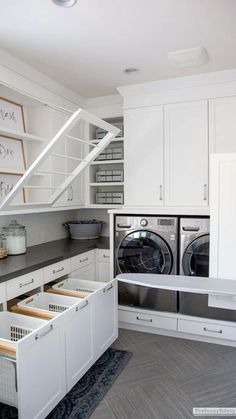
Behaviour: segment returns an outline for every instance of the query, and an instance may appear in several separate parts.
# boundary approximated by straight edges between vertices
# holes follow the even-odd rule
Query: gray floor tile
[[[236,403],[236,349],[228,347],[183,339],[174,338],[124,330],[120,330],[119,337],[113,347],[133,351],[133,356],[94,413],[91,419],[186,419],[193,418],[192,407],[234,407]]]

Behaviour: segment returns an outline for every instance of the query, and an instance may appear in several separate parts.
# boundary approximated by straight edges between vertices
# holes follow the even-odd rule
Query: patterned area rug
[[[131,352],[109,348],[98,360],[82,378],[71,390],[47,417],[47,419],[88,419],[114,382],[132,356]],[[0,419],[18,419],[17,409],[11,407],[0,403]]]

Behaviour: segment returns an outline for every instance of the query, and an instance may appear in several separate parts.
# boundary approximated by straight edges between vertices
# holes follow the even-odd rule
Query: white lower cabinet
[[[69,276],[73,278],[77,277],[83,279],[91,280],[92,281],[96,280],[96,273],[95,254],[95,250],[90,250],[92,251],[85,252],[82,254],[75,256],[71,258],[71,270]]]
[[[118,335],[117,314],[117,283],[116,278],[107,284],[92,281],[69,278],[54,286],[49,293],[39,293],[19,302],[17,307],[21,309],[21,314],[5,312],[0,312],[0,401],[18,407],[19,419],[44,419],[66,394],[87,371],[103,352],[111,345]],[[77,291],[81,298],[69,297],[67,291]],[[42,312],[49,321],[37,318],[42,316]],[[61,294],[52,293],[53,289],[60,290]],[[6,370],[9,370],[9,376],[5,380]],[[12,394],[5,396],[10,387]],[[27,317],[23,313],[24,308],[27,312]]]
[[[66,393],[65,360],[65,353],[64,336],[62,332],[63,324],[63,319],[59,317],[50,322],[7,312],[2,312],[0,315],[0,350],[2,354],[0,361],[0,400],[7,404],[18,407],[18,413],[19,419],[44,419],[63,397]]]
[[[148,313],[143,311],[125,309],[119,308],[119,322],[124,323],[147,327],[148,328],[155,328],[168,330],[177,331],[177,318],[169,316],[165,316],[164,314],[156,313]]]
[[[93,313],[94,315],[93,319],[94,325],[94,335],[95,353],[95,357],[98,358],[111,344],[118,336],[118,317],[117,294],[117,281],[118,280],[114,279],[100,289],[94,296],[94,309]]]
[[[67,387],[68,392],[91,366],[94,362],[93,334],[92,311],[92,300],[86,299],[75,307],[68,310],[65,314],[66,326],[65,330],[66,338],[66,365]]]
[[[219,322],[203,322],[196,320],[196,321],[180,319],[178,321],[178,331],[186,333],[190,333],[196,335],[209,336],[207,337],[219,338],[229,340],[236,340],[236,326],[229,326]]]
[[[111,279],[110,264],[110,250],[104,249],[98,249],[97,252],[97,260],[98,272],[97,270],[98,277],[98,281],[103,282],[109,282],[112,278]]]

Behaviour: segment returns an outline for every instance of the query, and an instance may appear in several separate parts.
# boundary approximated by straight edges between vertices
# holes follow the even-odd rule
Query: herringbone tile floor
[[[192,411],[193,407],[236,407],[236,348],[162,336],[119,329],[119,337],[113,346],[119,349],[125,349],[133,352],[133,356],[114,384],[93,414],[91,419],[185,419],[194,418]]]

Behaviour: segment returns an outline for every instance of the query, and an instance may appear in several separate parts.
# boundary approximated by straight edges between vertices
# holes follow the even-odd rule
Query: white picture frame
[[[22,105],[2,97],[0,97],[0,128],[4,128],[13,130],[14,131],[25,132],[25,123],[24,118],[23,107]]]
[[[0,173],[2,172],[20,174],[24,174],[26,166],[25,165],[25,159],[22,140],[9,137],[0,136]]]
[[[19,175],[11,173],[1,173],[0,171],[0,203],[2,203],[15,185],[19,180],[21,177],[21,175]],[[25,195],[24,190],[16,197],[15,202],[17,204],[26,202],[25,201]]]

